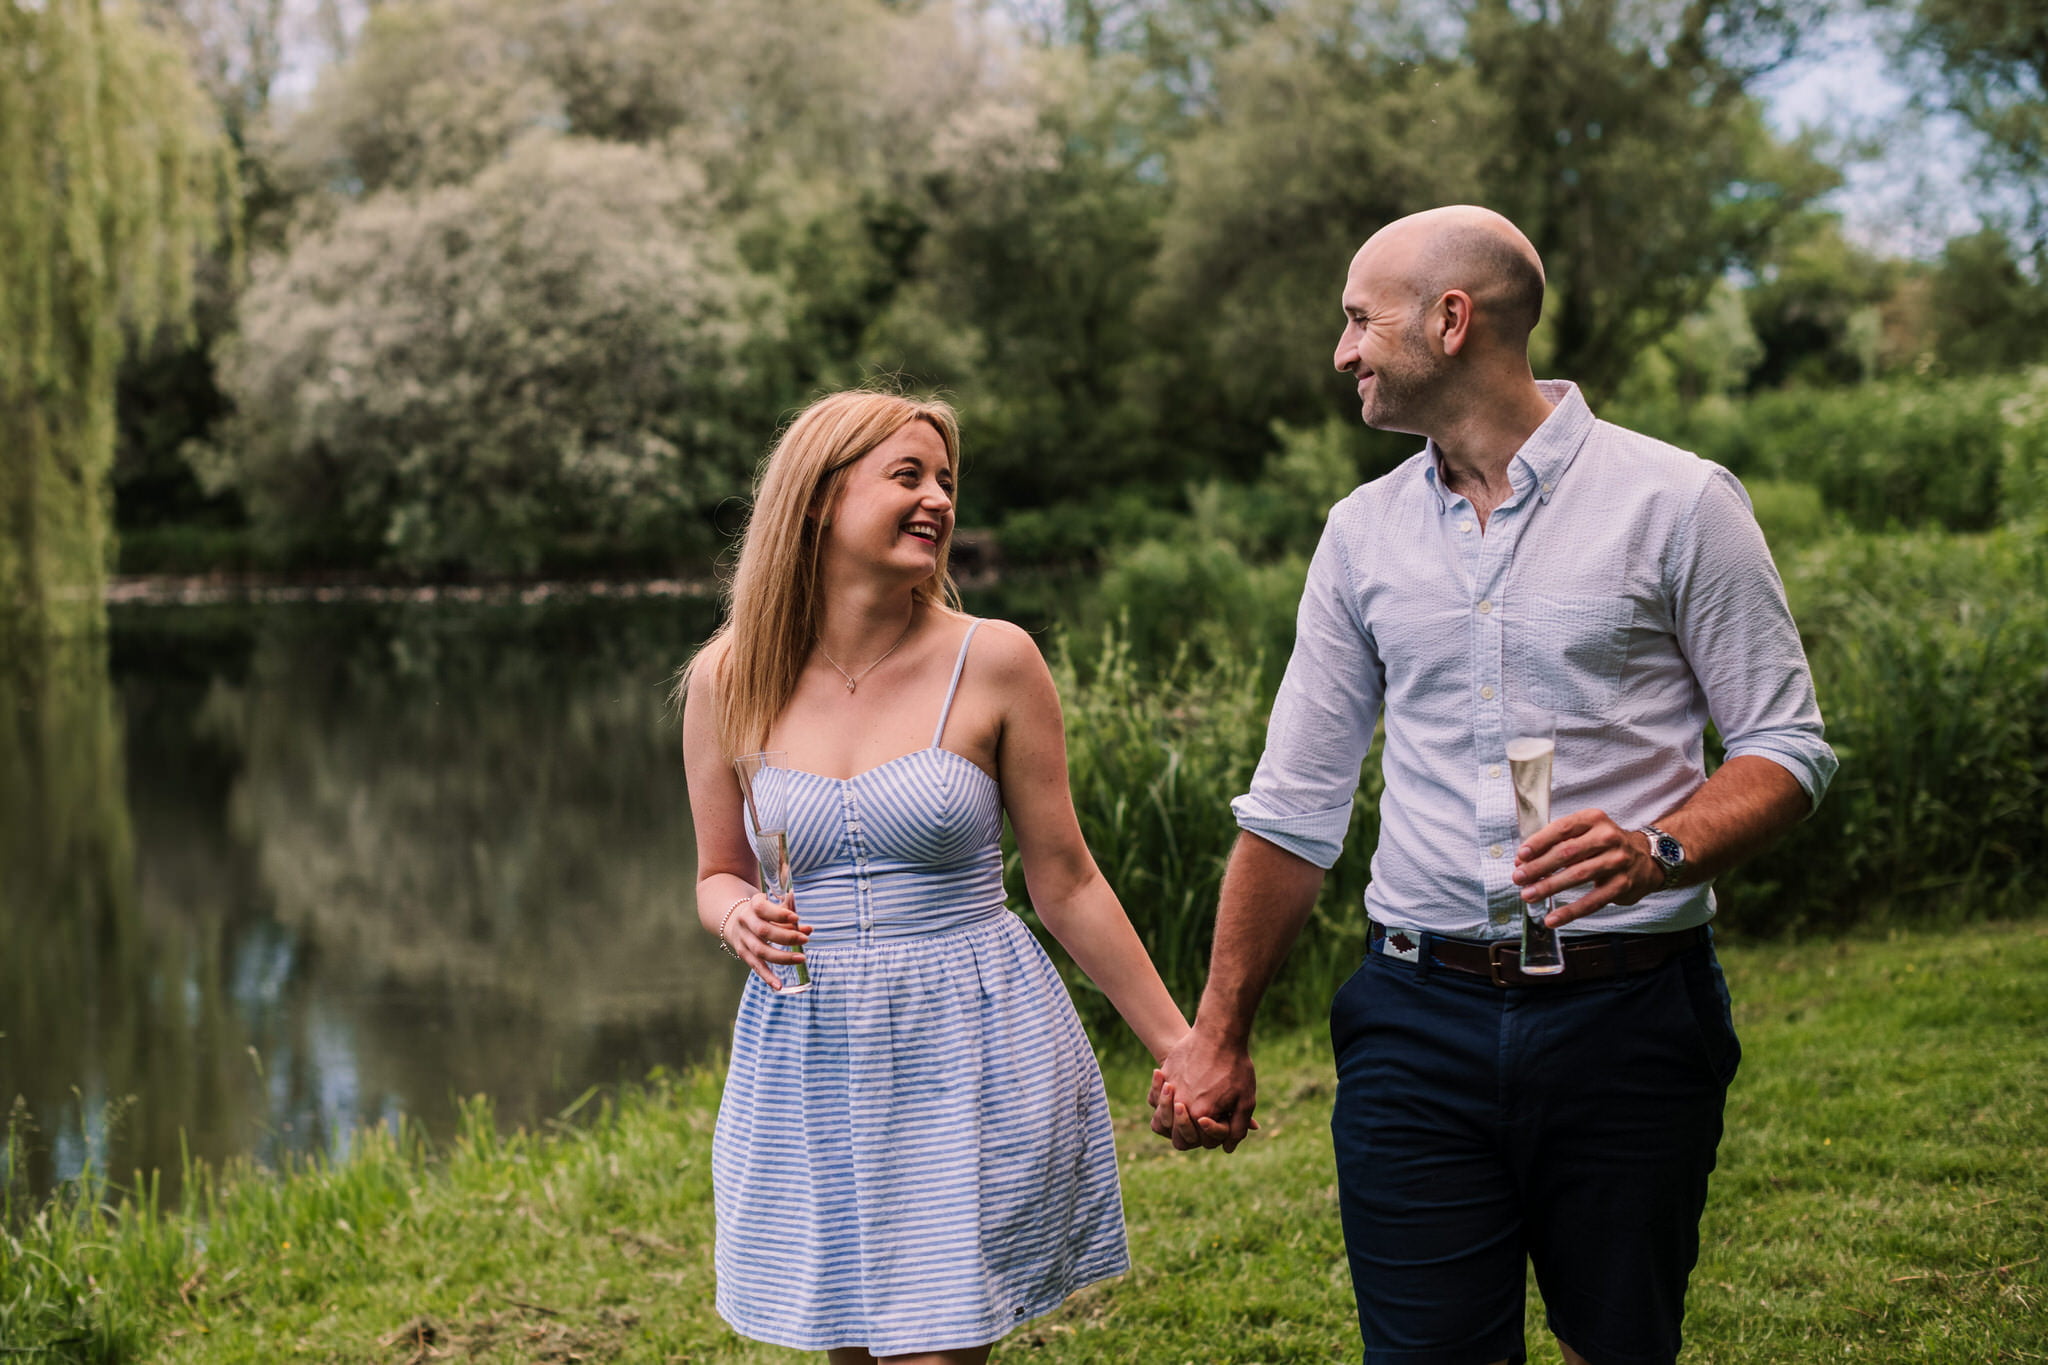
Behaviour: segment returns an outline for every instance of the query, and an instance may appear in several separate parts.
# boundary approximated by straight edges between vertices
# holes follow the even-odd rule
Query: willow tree
[[[177,48],[117,0],[0,0],[0,633],[73,630],[102,620],[101,590],[111,549],[109,476],[113,453],[116,367],[127,336],[188,319],[193,257],[215,239],[234,171],[215,116]]]

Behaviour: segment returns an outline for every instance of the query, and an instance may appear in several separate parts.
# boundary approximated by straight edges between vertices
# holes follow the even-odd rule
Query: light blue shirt
[[[1519,933],[1520,897],[1510,878],[1519,835],[1505,752],[1508,706],[1525,701],[1557,714],[1552,814],[1599,807],[1625,828],[1641,827],[1676,808],[1704,782],[1703,729],[1711,719],[1731,756],[1762,756],[1784,766],[1817,804],[1836,768],[1782,585],[1740,482],[1719,465],[1595,418],[1574,384],[1544,382],[1555,409],[1510,461],[1511,494],[1481,528],[1471,503],[1442,483],[1434,442],[1386,476],[1361,487],[1331,509],[1300,603],[1296,644],[1272,711],[1266,747],[1248,792],[1232,803],[1239,826],[1324,868],[1338,859],[1362,765],[1384,711],[1384,794],[1365,907],[1381,923],[1481,939]],[[1706,922],[1715,910],[1710,885],[1654,893],[1631,907],[1609,906],[1572,925],[1575,930],[1673,931]]]

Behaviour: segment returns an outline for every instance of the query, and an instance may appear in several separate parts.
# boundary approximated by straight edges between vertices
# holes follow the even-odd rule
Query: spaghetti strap
[[[962,642],[946,697],[930,747],[939,748],[962,675],[970,642],[982,621],[977,617],[971,623]]]

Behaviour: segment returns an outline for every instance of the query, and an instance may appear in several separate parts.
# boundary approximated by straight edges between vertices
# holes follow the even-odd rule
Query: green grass
[[[12,1211],[0,1254],[0,1339],[6,1360],[365,1361],[425,1365],[431,1360],[777,1362],[807,1358],[738,1341],[712,1314],[708,1150],[715,1077],[660,1078],[539,1135],[498,1136],[479,1105],[459,1137],[434,1154],[413,1136],[366,1135],[348,1162],[271,1176],[245,1169],[200,1184],[192,1215],[158,1216],[147,1205]],[[2048,1357],[2048,991],[2048,925],[2030,923],[1725,950],[1745,1049],[1691,1293],[1687,1362],[2024,1361]],[[1126,1056],[1108,1064],[1136,1269],[1008,1338],[996,1359],[1059,1362],[1322,1362],[1355,1357],[1355,1328],[1336,1215],[1329,1136],[1330,1066],[1324,1033],[1312,1027],[1266,1039],[1260,1050],[1265,1131],[1235,1155],[1172,1152],[1138,1120],[1146,1067]],[[1556,1362],[1531,1297],[1532,1361]]]

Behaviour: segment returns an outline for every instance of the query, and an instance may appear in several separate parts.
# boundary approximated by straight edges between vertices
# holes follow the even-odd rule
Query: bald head
[[[1427,308],[1451,290],[1461,291],[1471,298],[1482,329],[1496,342],[1523,349],[1541,314],[1545,281],[1540,258],[1527,237],[1504,216],[1479,206],[1459,205],[1428,210],[1396,220],[1373,235],[1353,258],[1352,278],[1362,275],[1405,286],[1417,303]]]

